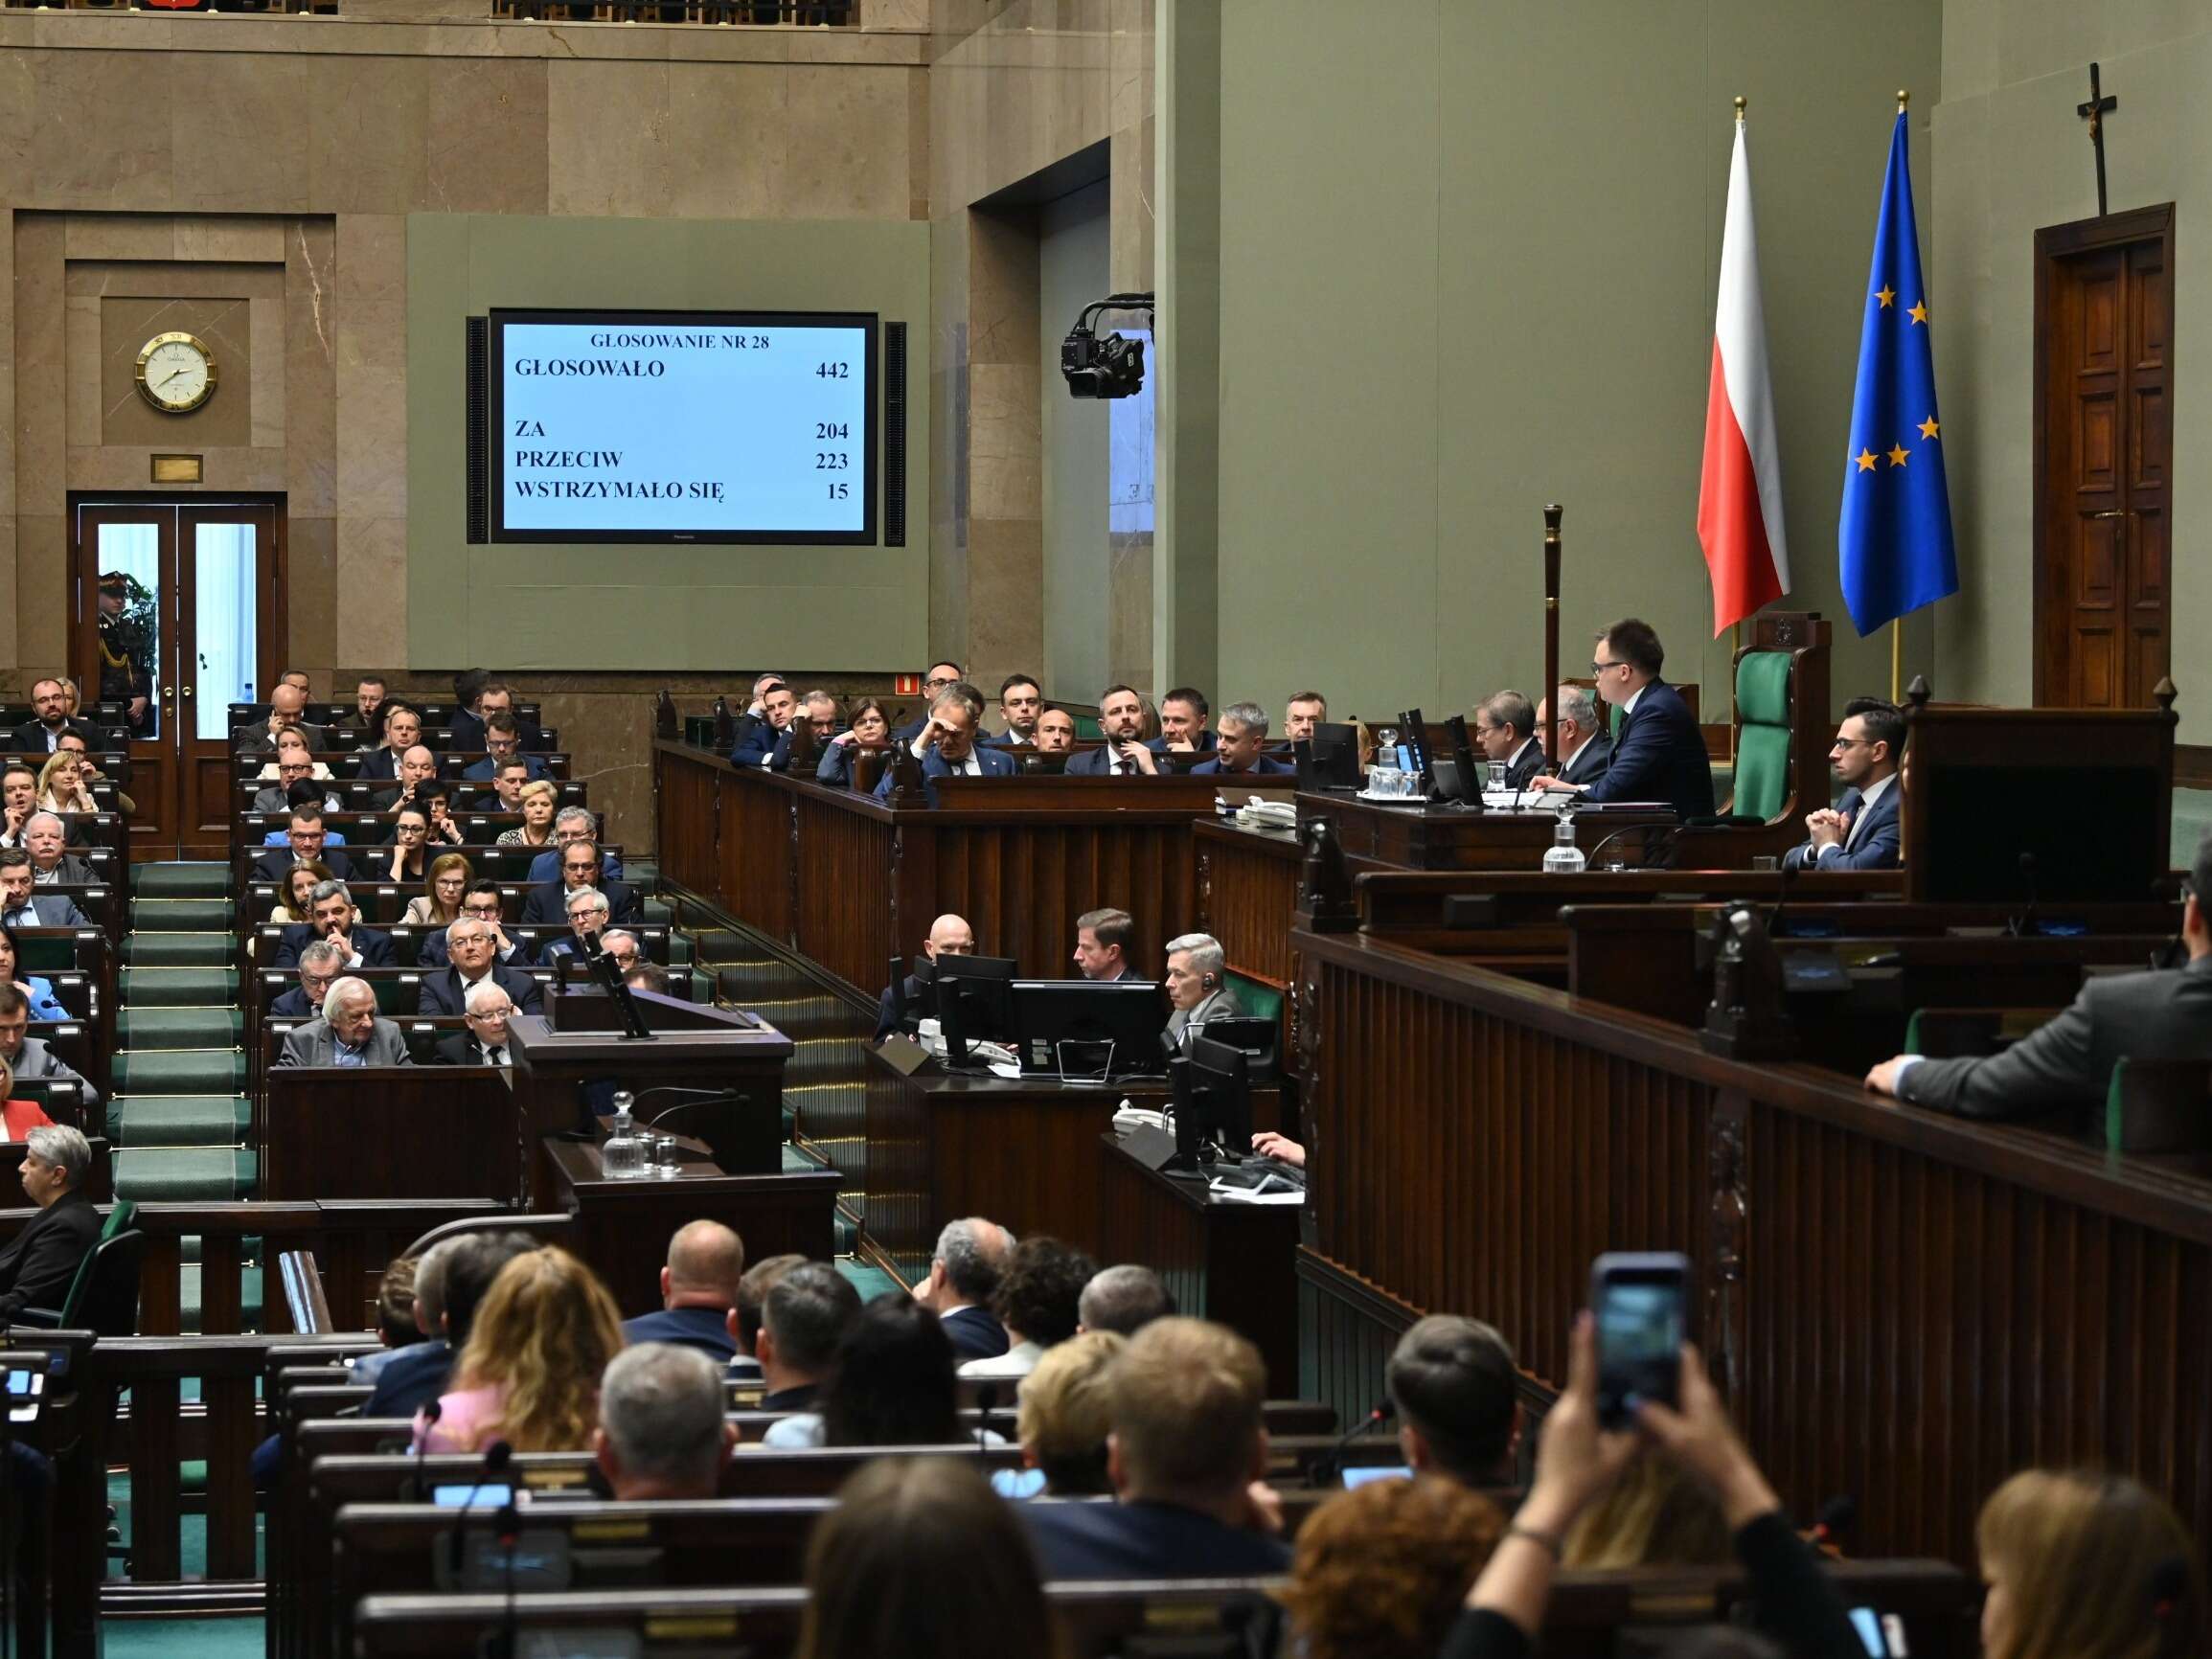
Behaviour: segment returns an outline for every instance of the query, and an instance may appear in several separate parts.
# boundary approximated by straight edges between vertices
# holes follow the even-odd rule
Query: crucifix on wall
[[[2089,101],[2077,105],[2077,116],[2087,121],[2087,131],[2094,149],[2099,217],[2106,216],[2108,210],[2103,117],[2117,108],[2117,98],[2101,94],[2100,65],[2093,61],[2089,67],[2091,93]]]

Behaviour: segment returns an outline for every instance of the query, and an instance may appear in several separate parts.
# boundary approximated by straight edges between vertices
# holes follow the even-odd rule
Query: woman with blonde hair
[[[2031,1469],[2012,1476],[1986,1500],[1976,1526],[1977,1552],[1988,1589],[1981,1619],[1982,1650],[1988,1659],[2177,1659],[2204,1651],[2205,1587],[2192,1539],[2170,1505],[2132,1478],[2097,1472]]]
[[[1606,1569],[1643,1566],[1718,1565],[1729,1561],[1732,1552],[1730,1531],[1714,1497],[1674,1462],[1648,1450],[1632,1461],[1616,1485],[1583,1514],[1564,1539],[1563,1566],[1579,1569]]]
[[[82,780],[82,759],[77,752],[59,748],[48,757],[40,770],[37,781],[38,809],[59,813],[97,812],[100,808]]]
[[[524,823],[519,827],[504,830],[496,839],[496,845],[541,847],[552,844],[552,829],[558,803],[558,788],[552,781],[541,779],[525,784],[519,797]]]
[[[462,900],[475,874],[469,860],[462,854],[447,852],[430,861],[422,894],[411,898],[401,919],[402,925],[443,928],[461,918]]]
[[[318,782],[328,782],[332,776],[326,762],[312,760],[312,751],[307,739],[295,728],[285,728],[276,735],[274,758],[262,766],[258,776],[262,782],[275,782],[282,778],[281,768],[289,761],[304,762],[309,765],[308,777]],[[297,751],[288,756],[286,750]]]
[[[619,1311],[605,1286],[575,1256],[550,1244],[518,1257],[504,1265],[476,1313],[434,1422],[425,1415],[416,1420],[416,1448],[435,1452],[476,1452],[502,1439],[516,1451],[588,1451],[597,1422],[599,1379],[607,1363],[625,1347]]]
[[[1106,1439],[1112,1427],[1110,1368],[1128,1342],[1118,1331],[1083,1331],[1047,1350],[1020,1386],[1016,1434],[1028,1466],[1044,1474],[1044,1494],[1054,1496],[1106,1495],[1113,1490],[1107,1475]]]

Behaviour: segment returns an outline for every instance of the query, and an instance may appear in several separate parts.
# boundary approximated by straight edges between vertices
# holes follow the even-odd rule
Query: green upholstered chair
[[[1224,976],[1227,984],[1247,1016],[1267,1019],[1281,1023],[1286,999],[1283,991],[1267,982],[1228,967]]]
[[[1736,664],[1737,747],[1734,767],[1733,814],[1769,821],[1778,816],[1790,802],[1792,722],[1792,654],[1785,651],[1747,650]]]
[[[2115,1065],[2109,1085],[2103,1123],[2105,1148],[2111,1153],[2199,1153],[2212,1148],[2212,1062],[2201,1060],[2147,1060],[2123,1057]]]
[[[1102,723],[1096,716],[1074,714],[1075,737],[1080,739],[1100,740],[1104,736]]]

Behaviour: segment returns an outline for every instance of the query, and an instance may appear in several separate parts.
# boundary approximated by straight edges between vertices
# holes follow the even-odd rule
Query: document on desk
[[[1262,1205],[1301,1205],[1306,1199],[1305,1190],[1293,1187],[1286,1191],[1259,1192],[1216,1182],[1209,1184],[1209,1196],[1221,1201]]]

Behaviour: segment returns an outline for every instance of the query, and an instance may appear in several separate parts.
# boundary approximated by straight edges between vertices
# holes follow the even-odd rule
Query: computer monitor
[[[968,1059],[967,1042],[973,1040],[1003,1040],[1012,1031],[1011,988],[1017,966],[1015,960],[969,955],[943,954],[933,960],[937,1014],[949,1062],[958,1063]]]
[[[1332,788],[1356,789],[1359,786],[1358,742],[1355,727],[1348,723],[1317,722],[1311,739],[1295,741],[1292,746],[1300,789],[1314,791]]]
[[[1020,772],[1025,775],[1063,775],[1070,756],[1066,752],[1041,753],[1024,751],[1017,754],[1017,761]]]
[[[1247,1056],[1247,1079],[1254,1087],[1275,1081],[1282,1030],[1278,1020],[1265,1016],[1240,1015],[1205,1020],[1200,1032],[1204,1039],[1242,1051]]]
[[[1077,979],[1016,981],[1012,988],[1015,1045],[1025,1072],[1059,1074],[1078,1071],[1121,1076],[1136,1073],[1157,1074],[1162,1064],[1160,1039],[1169,1015],[1160,985],[1142,981],[1098,982]],[[1060,1044],[1113,1045],[1104,1066],[1091,1066],[1060,1051]],[[1096,1049],[1086,1047],[1083,1058],[1093,1057]]]
[[[1197,1034],[1189,1038],[1184,1053],[1170,1058],[1171,1092],[1174,1108],[1176,1155],[1163,1170],[1203,1176],[1210,1165],[1239,1163],[1251,1152],[1252,1116],[1248,1077],[1248,1057],[1243,1051]]]

